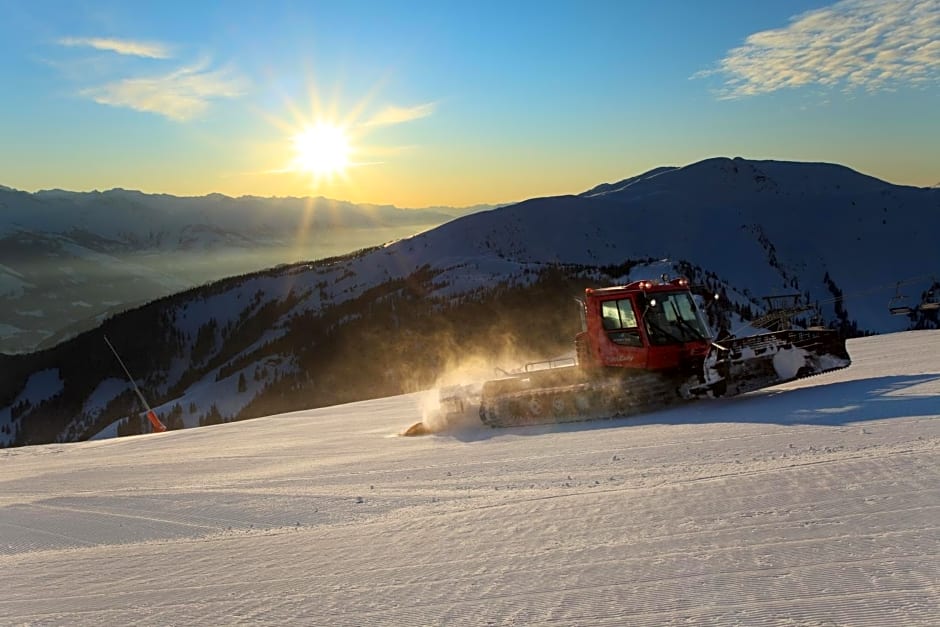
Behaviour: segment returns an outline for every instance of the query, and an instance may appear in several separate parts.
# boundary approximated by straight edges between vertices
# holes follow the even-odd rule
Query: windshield
[[[687,292],[674,292],[651,295],[645,317],[645,321],[648,335],[652,344],[661,344],[680,343],[708,339],[710,334],[709,329],[691,295]]]

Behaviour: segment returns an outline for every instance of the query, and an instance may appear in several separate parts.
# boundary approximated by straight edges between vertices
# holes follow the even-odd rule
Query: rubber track
[[[480,413],[481,420],[491,427],[506,427],[575,422],[631,416],[660,409],[687,401],[678,394],[677,379],[652,372],[643,372],[627,376],[593,380],[562,387],[525,389],[499,395],[494,398],[483,400]]]
[[[679,381],[674,377],[669,377],[653,372],[644,372],[623,377],[590,381],[563,387],[526,389],[483,400],[480,409],[480,417],[483,423],[493,427],[509,427],[578,422],[626,417],[657,411],[672,406],[693,401],[697,398],[684,398],[678,393]],[[846,368],[849,364],[777,381],[765,387],[812,377]]]
[[[818,376],[823,374],[840,370],[847,368],[852,363],[848,363],[848,364],[814,372],[800,376],[795,377],[791,379],[785,381],[781,381],[776,384],[786,383],[791,381],[796,380],[806,379]]]

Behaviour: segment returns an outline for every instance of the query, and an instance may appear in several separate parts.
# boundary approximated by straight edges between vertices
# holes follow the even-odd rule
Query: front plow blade
[[[847,367],[852,363],[845,345],[845,339],[833,330],[786,330],[714,343],[705,363],[706,386],[716,395],[732,396],[775,385],[789,381]]]

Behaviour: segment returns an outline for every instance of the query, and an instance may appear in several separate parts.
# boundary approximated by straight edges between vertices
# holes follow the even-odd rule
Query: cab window
[[[615,343],[626,346],[641,347],[642,343],[637,325],[635,312],[631,298],[612,301],[606,301],[601,304],[602,323],[610,340]]]
[[[602,312],[603,325],[605,329],[610,330],[628,328],[634,328],[637,326],[635,314],[631,299],[624,299],[613,301],[606,301],[601,304]]]

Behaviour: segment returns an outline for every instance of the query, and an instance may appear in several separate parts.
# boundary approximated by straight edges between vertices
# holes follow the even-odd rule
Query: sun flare
[[[341,127],[326,123],[320,123],[307,127],[292,137],[295,154],[293,168],[298,171],[309,173],[316,177],[329,177],[335,174],[343,174],[348,166],[351,149],[345,131]]]

